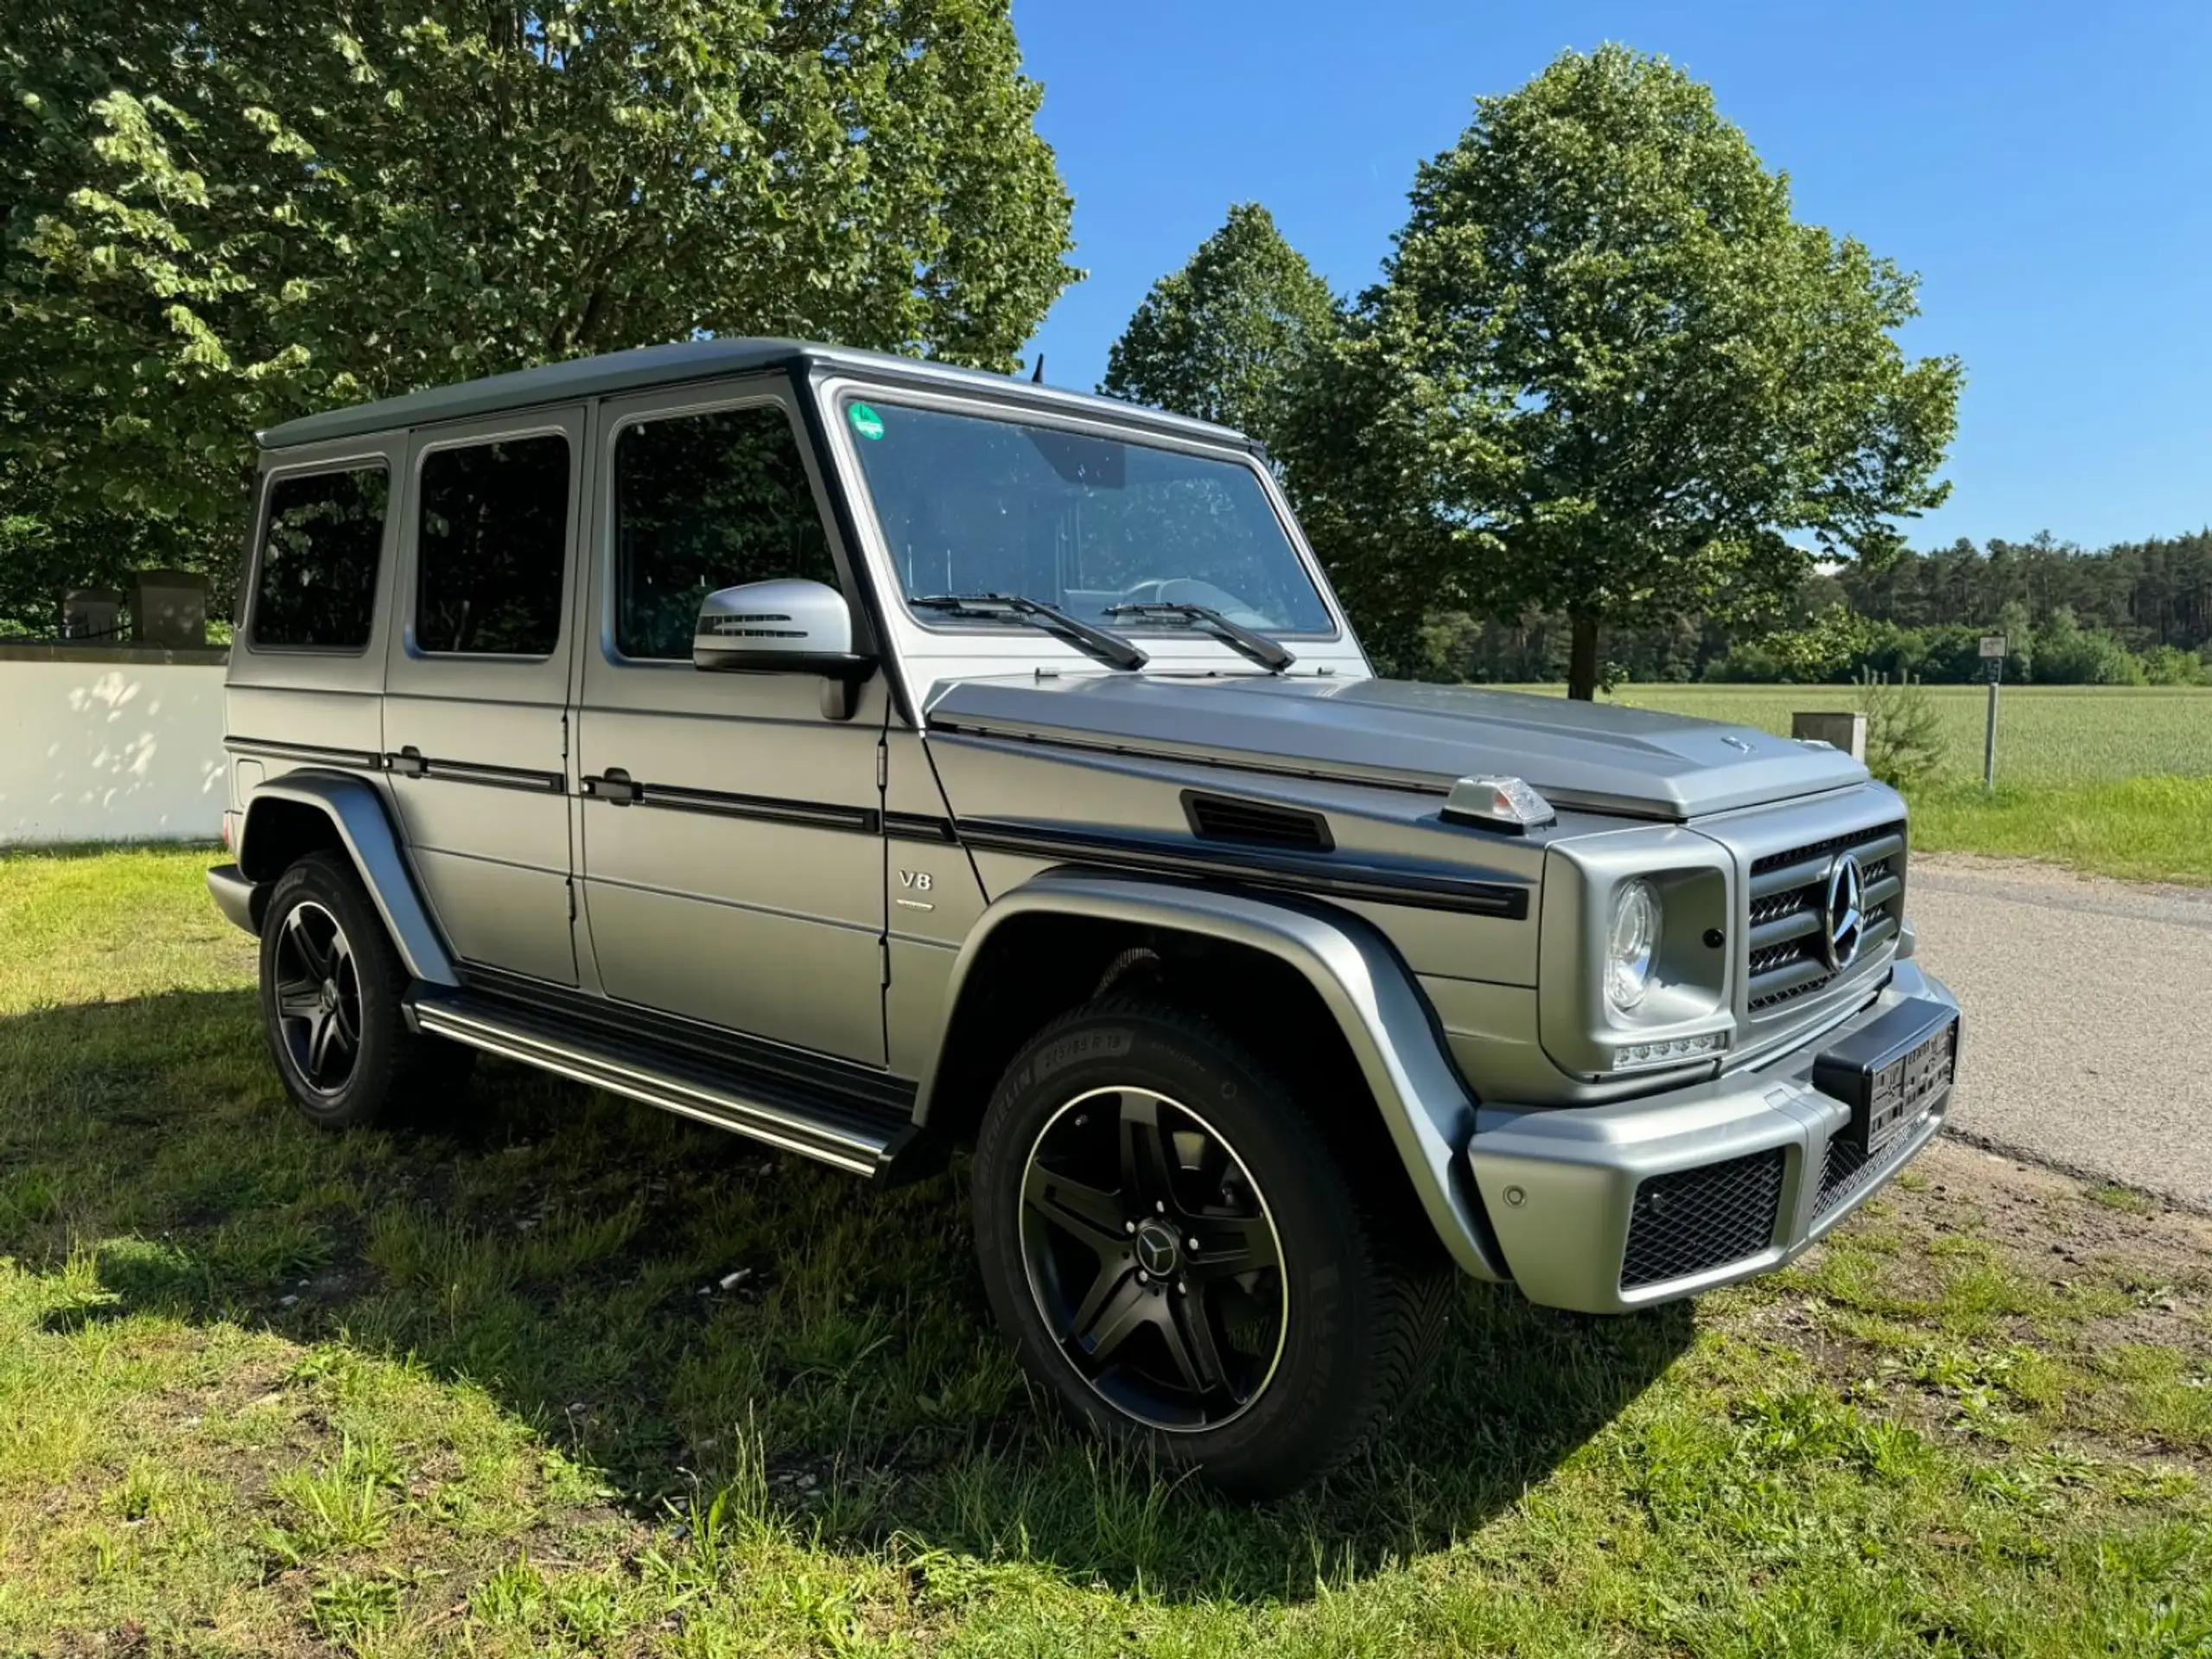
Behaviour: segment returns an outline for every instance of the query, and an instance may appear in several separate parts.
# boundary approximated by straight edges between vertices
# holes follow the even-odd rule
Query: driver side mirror
[[[823,677],[822,709],[825,717],[843,721],[852,715],[856,689],[874,672],[874,658],[854,652],[851,613],[845,598],[834,588],[810,580],[792,578],[745,584],[711,593],[702,603],[695,629],[694,663],[696,670],[721,672],[810,673]]]

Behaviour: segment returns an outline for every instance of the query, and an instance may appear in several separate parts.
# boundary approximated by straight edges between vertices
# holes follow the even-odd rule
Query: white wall
[[[224,669],[218,653],[17,648],[0,652],[0,843],[215,838],[227,800],[222,708]]]

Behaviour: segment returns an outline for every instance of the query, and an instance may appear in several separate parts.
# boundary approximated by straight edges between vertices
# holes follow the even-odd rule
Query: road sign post
[[[1981,636],[1979,650],[1987,685],[1984,767],[1986,792],[1993,793],[1995,745],[1999,688],[2007,643],[2006,635]]]

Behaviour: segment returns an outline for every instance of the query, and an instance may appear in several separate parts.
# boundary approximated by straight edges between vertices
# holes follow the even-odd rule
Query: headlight
[[[1605,997],[1613,1008],[1624,1014],[1634,1011],[1644,999],[1661,939],[1662,912],[1656,892],[1649,881],[1639,879],[1624,883],[1616,892],[1609,929],[1605,977]]]

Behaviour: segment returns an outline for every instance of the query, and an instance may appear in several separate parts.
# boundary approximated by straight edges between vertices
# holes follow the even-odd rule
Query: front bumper
[[[1592,1313],[1621,1313],[1680,1298],[1775,1268],[1809,1247],[1905,1164],[1940,1128],[1951,1101],[1947,1087],[1893,1142],[1863,1161],[1838,1135],[1851,1117],[1847,1104],[1814,1087],[1815,1055],[1914,997],[1957,1009],[1951,993],[1909,959],[1897,961],[1889,984],[1869,1007],[1792,1052],[1764,1065],[1655,1096],[1594,1107],[1552,1110],[1484,1107],[1466,1154],[1507,1268],[1523,1293],[1537,1304]],[[1654,1279],[1648,1251],[1633,1271],[1627,1261],[1639,1189],[1663,1177],[1678,1178],[1649,1192],[1645,1202],[1710,1205],[1716,1220],[1711,1236],[1744,1237],[1745,1226],[1764,1239],[1715,1264]]]

